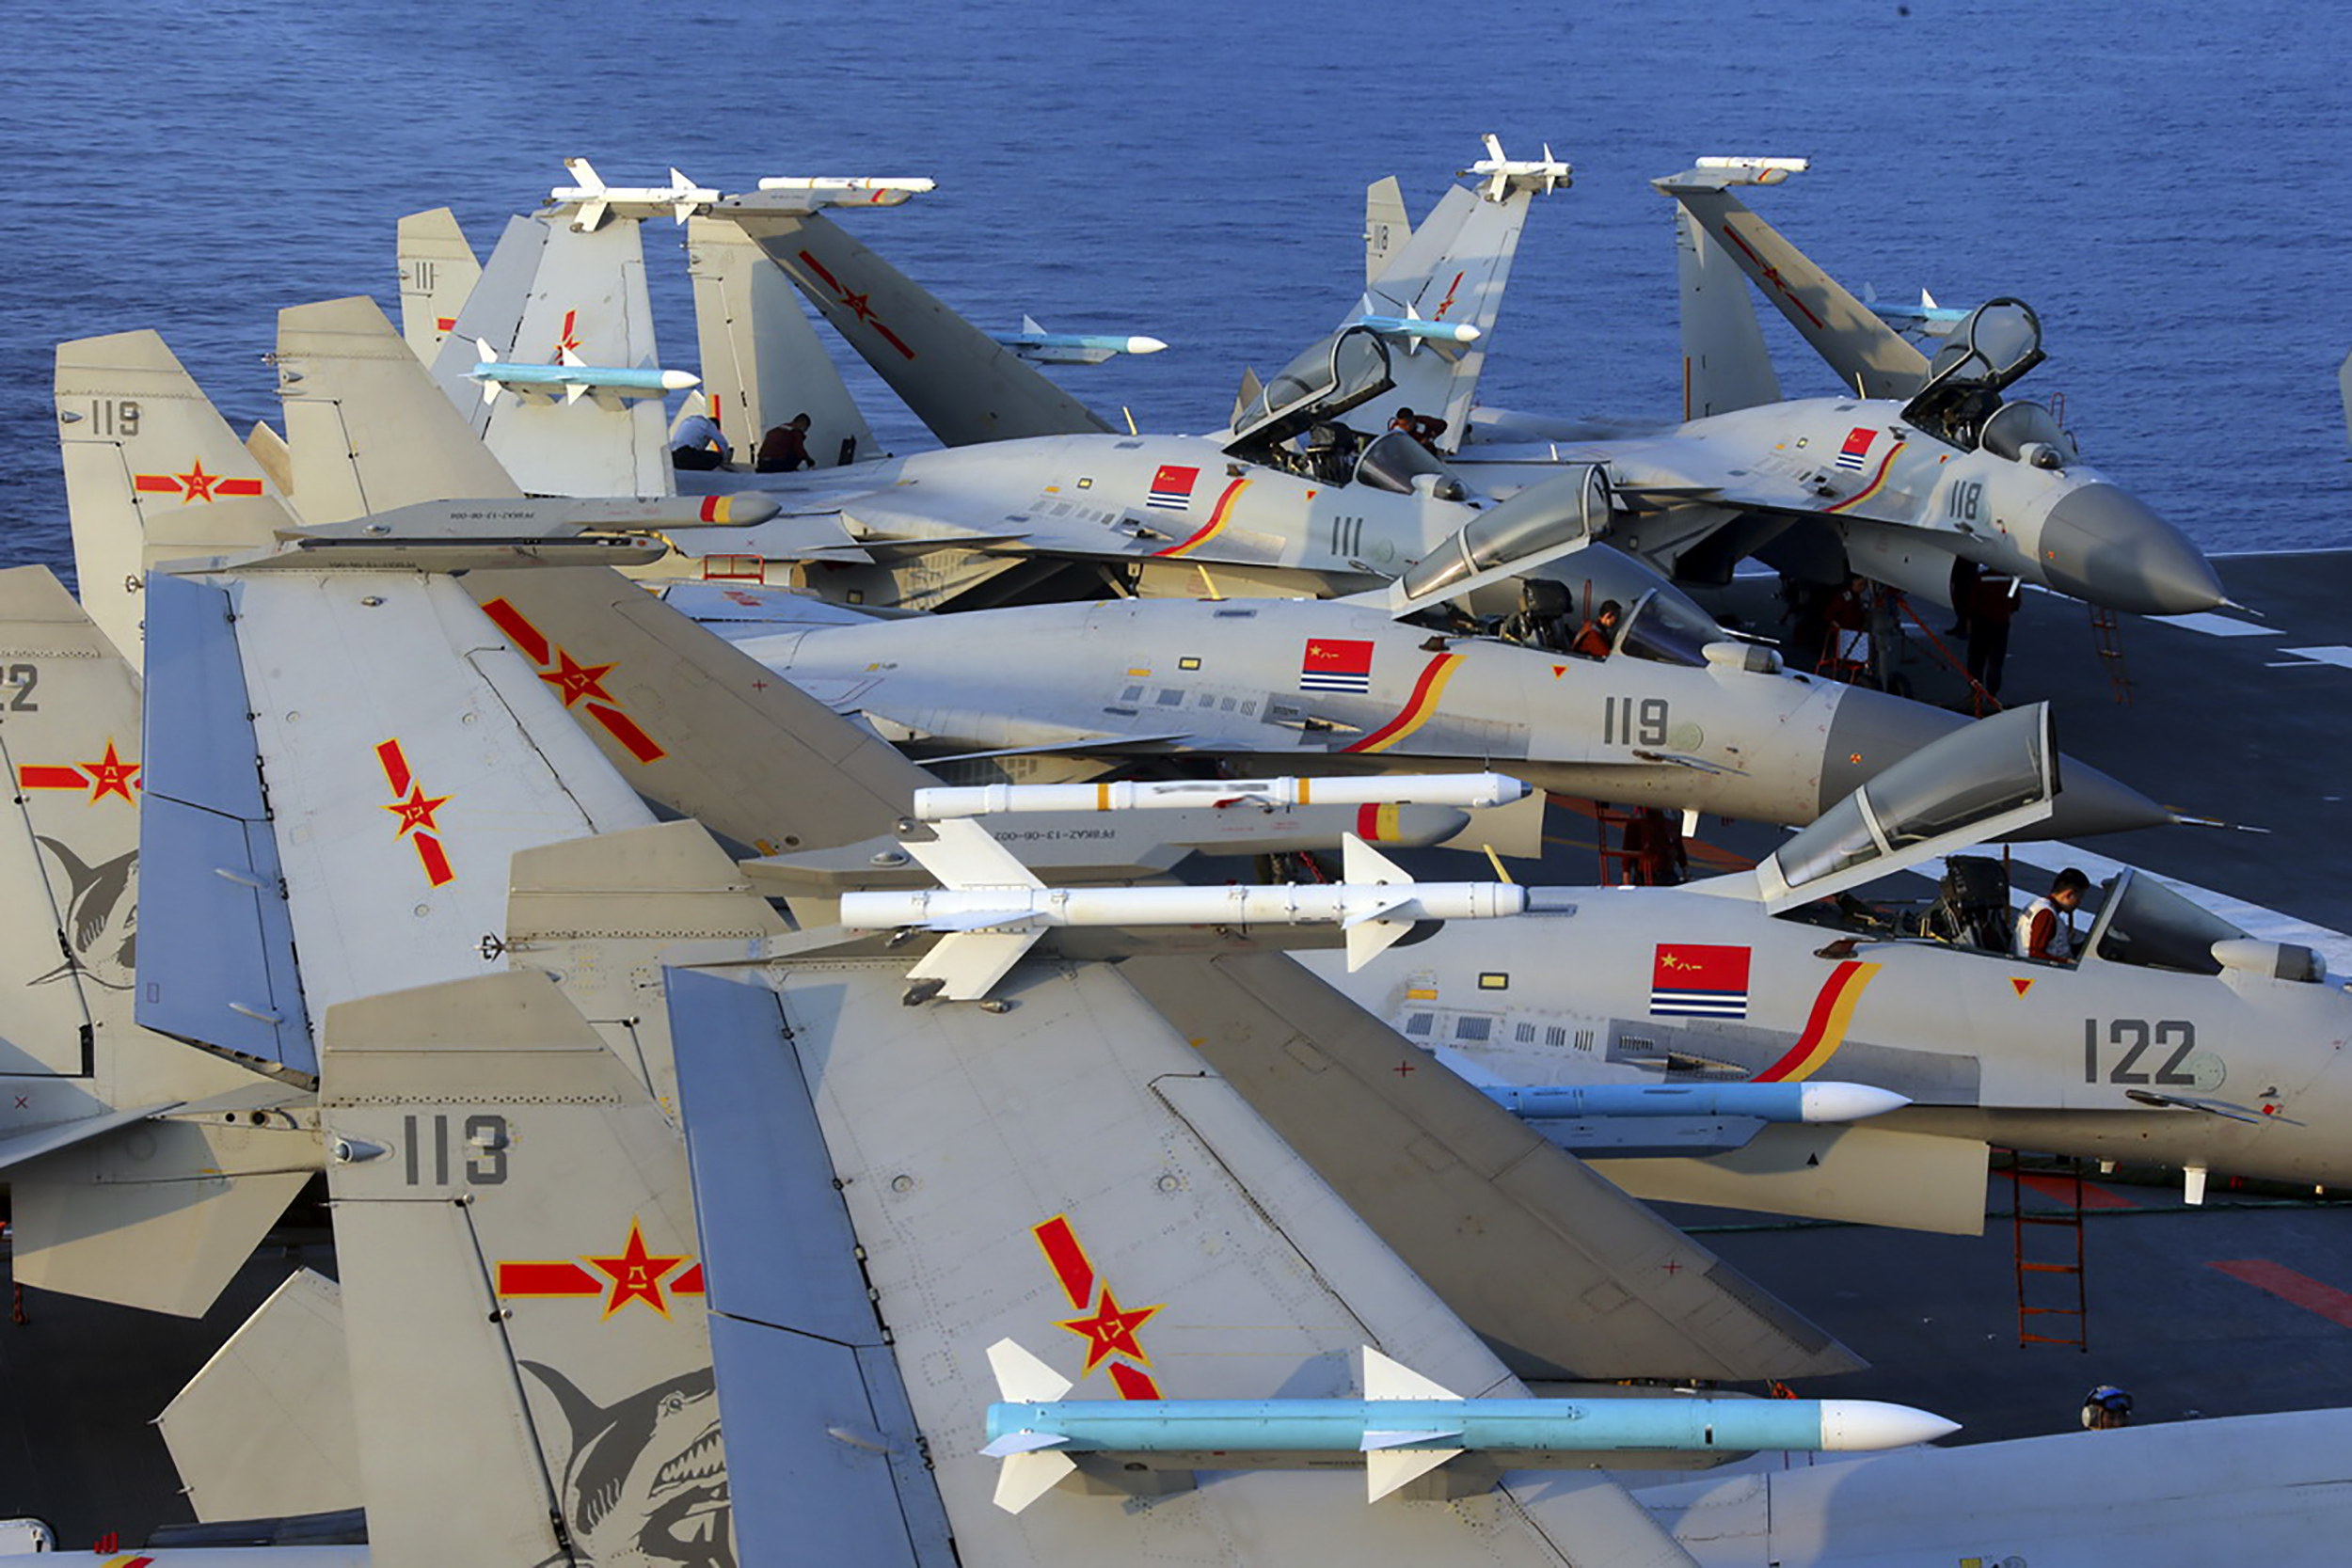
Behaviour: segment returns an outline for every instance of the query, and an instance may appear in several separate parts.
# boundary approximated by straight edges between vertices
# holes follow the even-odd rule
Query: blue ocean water
[[[1487,401],[1540,412],[1664,417],[1679,404],[1670,205],[1646,184],[1708,151],[1808,155],[1815,168],[1754,203],[1842,278],[1901,298],[1924,285],[1947,304],[2014,293],[2038,307],[2053,356],[2024,389],[2063,393],[2088,455],[2216,551],[2340,545],[2351,472],[2334,372],[2352,338],[2342,218],[2352,192],[2352,11],[2317,0],[2186,7],[2085,0],[2060,8],[1992,0],[1563,8],[1502,0],[1300,8],[1205,0],[1183,8],[1004,0],[783,8],[581,0],[558,8],[415,0],[399,7],[93,0],[8,14],[0,80],[12,122],[0,245],[0,561],[70,561],[48,388],[56,340],[153,325],[239,426],[275,413],[266,354],[279,306],[367,292],[395,310],[391,227],[401,213],[449,203],[485,251],[507,213],[528,210],[579,153],[618,183],[660,182],[671,166],[724,189],[782,173],[931,174],[937,195],[850,220],[896,261],[982,324],[1153,333],[1176,346],[1157,356],[1061,374],[1095,407],[1164,431],[1219,425],[1244,365],[1268,370],[1335,322],[1360,283],[1362,187],[1394,172],[1418,214],[1491,129],[1524,155],[1545,141],[1577,166],[1576,187],[1537,206],[1487,369]],[[666,362],[691,363],[691,310],[670,230],[647,229]],[[1826,371],[1785,336],[1782,377],[1791,395],[1835,390]],[[898,451],[924,438],[879,389],[869,413]]]

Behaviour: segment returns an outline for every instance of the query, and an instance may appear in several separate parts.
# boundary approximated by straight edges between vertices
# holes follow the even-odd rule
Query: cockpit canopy
[[[2075,441],[2047,408],[2028,401],[2019,400],[2004,404],[1982,426],[1979,434],[1981,449],[2008,460],[2027,462],[2040,467],[2061,470],[2077,452]]]
[[[1897,861],[1905,848],[1942,835],[1986,827],[1994,819],[2058,793],[2058,758],[2046,705],[2040,704],[1990,717],[1945,737],[1886,768],[1791,837],[1766,863],[1793,894],[1803,895],[1810,885],[1836,878],[1839,887],[1854,885],[1880,873],[1873,863]]]
[[[1611,504],[1606,480],[1598,466],[1583,466],[1574,471],[1530,487],[1477,515],[1403,575],[1405,596],[1416,602],[1510,562],[1558,554],[1608,526]],[[1382,436],[1368,447],[1358,467],[1358,480],[1392,488],[1368,473],[1376,453],[1401,446],[1420,454],[1419,462],[1443,475],[1444,467],[1409,436],[1400,432]]]
[[[1389,349],[1373,329],[1357,325],[1340,329],[1303,351],[1270,380],[1234,420],[1232,440],[1226,449],[1232,455],[1261,460],[1277,444],[1306,432],[1319,421],[1329,421],[1393,387]]]
[[[1931,362],[1920,389],[1904,407],[1904,418],[1912,424],[1964,449],[1973,450],[2002,405],[1999,393],[2044,359],[2039,318],[2023,301],[2002,296],[1980,305],[1954,328]]]

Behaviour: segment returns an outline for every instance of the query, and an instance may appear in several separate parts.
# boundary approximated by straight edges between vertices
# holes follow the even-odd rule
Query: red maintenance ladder
[[[2088,1353],[2088,1303],[2084,1241],[2082,1161],[2073,1157],[2040,1157],[2010,1150],[2009,1171],[2011,1185],[2013,1249],[2018,1307],[2018,1341],[2021,1348],[2031,1343],[2070,1345]],[[2027,1235],[2055,1235],[2057,1243],[2029,1250]],[[2029,1193],[2049,1200],[2042,1210],[2028,1213],[2026,1201]],[[2029,1281],[2044,1288],[2029,1291]]]

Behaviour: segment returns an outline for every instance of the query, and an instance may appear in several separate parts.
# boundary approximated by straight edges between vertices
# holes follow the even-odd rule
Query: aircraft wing
[[[780,192],[763,192],[726,198],[714,213],[739,225],[942,442],[949,446],[1038,436],[1105,433],[1111,427],[1011,351],[998,344],[822,214],[807,211],[805,201]]]

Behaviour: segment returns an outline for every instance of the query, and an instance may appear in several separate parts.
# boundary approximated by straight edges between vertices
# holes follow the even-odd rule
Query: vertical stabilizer
[[[1676,223],[1683,372],[1683,420],[1780,402],[1781,392],[1745,278],[1721,246],[1685,208],[1677,207]]]
[[[703,385],[712,417],[736,443],[747,467],[766,431],[806,412],[811,420],[805,442],[817,467],[885,455],[810,322],[787,277],[733,222],[700,216],[689,220],[687,245],[694,299]]]
[[[402,310],[402,335],[419,362],[430,366],[454,325],[483,270],[452,209],[444,207],[403,216],[397,224],[396,255]]]
[[[371,297],[354,297],[285,309],[279,312],[277,360],[286,436],[302,521],[311,524],[339,522],[422,501],[450,499],[498,499],[523,493],[438,390]]]
[[[1367,186],[1365,213],[1366,280],[1368,286],[1377,281],[1398,251],[1410,240],[1413,232],[1397,178],[1390,175]]]
[[[1928,369],[1925,357],[1724,187],[1721,176],[1696,172],[1655,182],[1722,250],[1835,371],[1843,386],[1865,397],[1904,399],[1916,390]]]
[[[769,256],[941,441],[949,446],[1040,436],[1104,433],[1111,427],[1011,351],[998,344],[840,227],[779,192],[731,198],[719,209]]]
[[[278,489],[155,332],[143,330],[61,342],[56,349],[55,392],[78,582],[85,609],[119,649],[136,665],[143,656],[141,592],[147,567],[158,561],[237,553],[266,546],[291,518]]]

